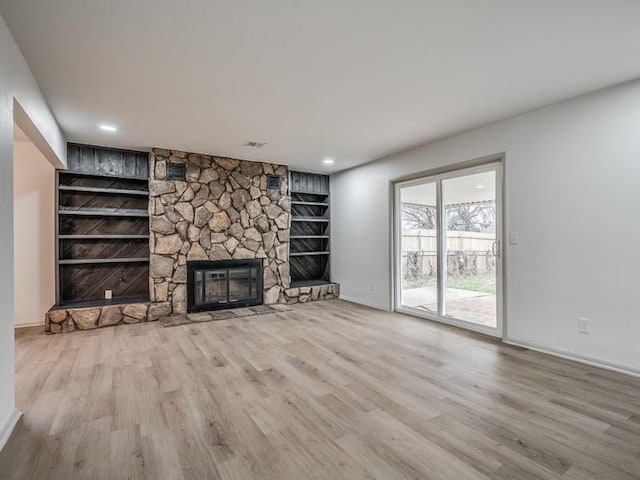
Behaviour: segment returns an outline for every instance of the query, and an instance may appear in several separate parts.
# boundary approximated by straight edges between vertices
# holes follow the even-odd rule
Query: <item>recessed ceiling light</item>
[[[323,161],[324,164],[332,164],[334,163],[334,159],[330,158],[325,158]]]
[[[109,132],[116,132],[117,130],[117,128],[115,126],[102,124],[99,127],[101,130]]]
[[[483,185],[476,185],[476,188],[479,189],[483,189],[486,187]]]

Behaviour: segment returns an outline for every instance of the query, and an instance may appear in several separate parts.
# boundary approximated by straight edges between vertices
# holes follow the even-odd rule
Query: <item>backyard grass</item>
[[[447,280],[447,287],[452,288],[494,294],[496,293],[496,280],[495,273],[490,274],[467,275],[463,276],[450,276]]]

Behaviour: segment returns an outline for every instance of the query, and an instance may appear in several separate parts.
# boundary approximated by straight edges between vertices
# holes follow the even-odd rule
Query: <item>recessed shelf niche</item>
[[[330,279],[329,267],[330,263],[330,219],[329,214],[330,202],[329,177],[324,175],[300,172],[291,172],[291,206],[292,212],[290,254],[291,279],[293,287],[309,286],[328,283]]]
[[[148,153],[68,143],[68,170],[57,172],[57,267],[58,273],[57,304],[65,306],[84,306],[109,304],[120,299],[130,301],[148,301],[149,254],[148,193]],[[112,290],[113,300],[105,300],[105,290]]]

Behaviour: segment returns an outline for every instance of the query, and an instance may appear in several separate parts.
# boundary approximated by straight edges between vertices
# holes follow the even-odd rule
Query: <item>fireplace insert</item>
[[[187,312],[191,313],[230,308],[236,308],[261,305],[263,301],[262,260],[258,259],[248,260],[194,261],[187,262]]]

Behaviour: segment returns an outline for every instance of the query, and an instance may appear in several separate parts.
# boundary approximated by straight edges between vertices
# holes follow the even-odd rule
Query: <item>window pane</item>
[[[442,197],[446,229],[446,262],[443,314],[461,320],[492,327],[497,327],[496,266],[496,211],[495,172],[493,171],[442,180]]]
[[[434,181],[429,183],[404,187],[400,190],[401,226],[401,236],[400,240],[401,250],[401,293],[402,305],[434,312],[438,312],[437,297],[437,225],[436,202],[436,185]]]

